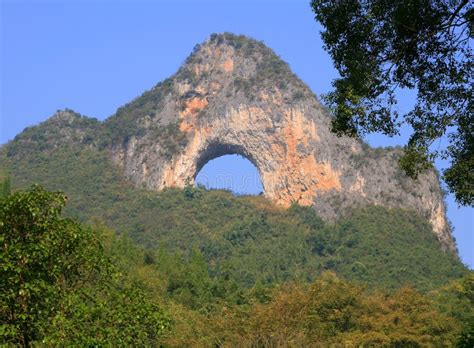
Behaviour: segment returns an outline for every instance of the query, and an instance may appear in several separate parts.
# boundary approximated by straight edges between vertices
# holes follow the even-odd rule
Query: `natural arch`
[[[252,162],[243,156],[235,154],[227,154],[209,160],[199,169],[195,179],[196,186],[200,186],[209,189],[221,189],[230,190],[233,194],[240,195],[258,195],[263,193],[263,188],[258,170]]]
[[[305,117],[300,110],[287,110],[288,116],[276,123],[270,112],[266,113],[263,109],[242,107],[232,111],[227,115],[197,122],[197,115],[201,110],[197,105],[205,105],[205,101],[197,102],[195,97],[191,103],[193,107],[186,108],[180,114],[181,121],[180,130],[187,133],[188,143],[184,151],[169,161],[164,169],[162,187],[173,186],[182,187],[189,184],[194,184],[196,174],[208,160],[227,154],[239,154],[250,160],[259,171],[265,195],[280,204],[287,206],[294,202],[311,206],[318,190],[340,190],[339,175],[328,163],[319,163],[310,144],[315,142],[318,138],[314,121]]]
[[[243,146],[237,145],[217,143],[211,143],[200,155],[196,161],[196,171],[194,176],[194,180],[197,175],[201,170],[208,162],[223,156],[230,155],[240,155],[248,160],[258,169],[254,159],[252,158],[251,154],[247,154]]]
[[[117,138],[110,150],[114,160],[123,167],[126,175],[139,185],[156,191],[168,187],[183,187],[194,184],[196,175],[207,161],[222,155],[236,153],[248,158],[258,169],[264,189],[264,195],[277,204],[288,207],[293,201],[303,205],[312,205],[320,215],[328,219],[333,219],[354,205],[374,204],[413,209],[430,220],[439,239],[451,249],[453,245],[446,222],[443,199],[436,174],[431,170],[416,182],[406,179],[401,186],[397,160],[401,151],[395,149],[375,151],[362,145],[360,141],[334,135],[331,131],[331,118],[308,87],[292,73],[288,66],[263,44],[244,37],[225,34],[213,36],[197,48],[175,75],[159,84],[119,110],[106,124]]]

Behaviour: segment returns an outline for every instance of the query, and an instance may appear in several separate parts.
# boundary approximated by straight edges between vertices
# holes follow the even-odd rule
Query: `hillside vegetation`
[[[103,123],[77,115],[59,115],[36,127],[29,128],[0,150],[0,194],[0,233],[2,245],[2,288],[7,289],[0,297],[2,318],[0,336],[2,342],[17,345],[107,345],[111,344],[157,346],[276,346],[286,344],[297,346],[438,346],[472,346],[474,283],[472,275],[452,253],[443,251],[428,222],[412,211],[374,206],[357,206],[333,223],[325,223],[312,208],[294,205],[287,209],[278,208],[261,196],[234,196],[231,192],[190,187],[153,192],[133,186],[110,160],[106,149],[100,143]],[[50,193],[33,184],[39,184],[52,191],[61,190],[64,194]]]
[[[168,189],[158,193],[133,187],[110,161],[106,152],[90,144],[88,134],[95,131],[101,125],[80,117],[69,119],[69,129],[80,131],[65,133],[60,137],[41,137],[40,134],[60,134],[66,120],[52,119],[38,127],[30,128],[0,150],[0,167],[11,176],[13,188],[25,188],[36,182],[51,190],[62,190],[69,196],[65,214],[84,222],[101,221],[119,233],[128,235],[132,240],[143,247],[153,249],[161,247],[172,254],[176,252],[187,257],[194,250],[198,250],[209,265],[209,274],[213,277],[231,276],[242,287],[249,288],[258,282],[270,284],[293,280],[312,280],[324,271],[330,270],[347,279],[364,282],[373,287],[396,288],[402,285],[410,285],[422,290],[428,290],[460,276],[466,271],[455,255],[442,251],[428,223],[413,212],[372,206],[355,208],[351,213],[340,217],[335,224],[325,224],[311,208],[294,206],[287,210],[275,207],[263,197],[234,197],[230,192],[205,190],[200,188]],[[69,145],[51,143],[51,139],[60,139]]]
[[[165,248],[149,249],[138,247],[126,236],[117,237],[116,233],[99,223],[87,227],[59,215],[67,199],[62,193],[50,193],[36,185],[29,190],[8,194],[0,200],[0,226],[2,249],[2,268],[0,304],[1,323],[0,338],[2,343],[27,347],[36,345],[63,346],[141,345],[148,346],[276,346],[288,344],[298,346],[390,346],[394,347],[453,346],[468,347],[472,345],[473,302],[474,280],[471,274],[424,295],[409,287],[402,287],[393,292],[368,289],[364,286],[342,279],[332,272],[325,271],[311,282],[297,281],[264,285],[258,281],[249,288],[240,286],[232,271],[218,277],[209,274],[213,262],[207,262],[200,250],[192,250],[188,256],[168,252]]]

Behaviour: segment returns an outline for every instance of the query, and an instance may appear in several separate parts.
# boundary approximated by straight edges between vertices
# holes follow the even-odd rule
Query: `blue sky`
[[[1,0],[0,97],[0,143],[5,143],[28,126],[36,124],[48,118],[58,109],[69,107],[80,113],[103,120],[114,113],[116,109],[175,72],[196,44],[205,40],[211,33],[227,31],[250,36],[263,41],[287,62],[298,76],[318,95],[330,90],[332,80],[337,74],[327,53],[323,50],[318,25],[314,20],[307,1],[289,0],[217,1],[139,1],[85,0],[79,1]],[[474,269],[474,212],[472,208],[458,208],[452,196],[448,196],[448,216],[453,223],[461,257],[465,263]],[[255,176],[255,168],[243,159],[233,156],[210,161],[202,170],[198,179],[222,183],[222,176]],[[366,139],[373,146],[384,146],[400,144],[407,139],[408,133],[404,132],[400,137],[394,138],[372,135]],[[401,97],[400,111],[408,111],[413,102],[413,95],[407,93]],[[259,192],[258,182],[254,181],[247,189],[253,192]],[[448,164],[440,161],[436,166],[441,169]]]

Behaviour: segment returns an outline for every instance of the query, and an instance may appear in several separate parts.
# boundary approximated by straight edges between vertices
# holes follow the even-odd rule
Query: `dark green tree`
[[[66,200],[65,196],[58,194],[51,194],[38,187],[34,187],[31,191],[8,196],[1,201],[0,210],[0,241],[2,245],[0,286],[2,290],[0,297],[2,320],[2,338],[23,346],[28,346],[43,335],[44,324],[57,309],[60,294],[56,285],[59,281],[70,282],[77,276],[84,259],[75,259],[71,257],[81,245],[81,241],[88,245],[93,242],[92,235],[82,235],[79,226],[68,220],[60,220],[59,215],[60,211]],[[88,256],[84,255],[80,257],[88,260]]]
[[[474,157],[473,68],[472,49],[469,42],[474,33],[474,14],[473,3],[467,0],[406,0],[398,1],[376,0],[371,1],[349,0],[340,1],[326,0],[312,0],[311,5],[316,17],[323,27],[322,38],[340,76],[333,81],[334,90],[325,96],[325,100],[334,113],[333,131],[340,135],[358,136],[368,132],[379,132],[391,136],[396,135],[404,122],[414,129],[399,164],[414,179],[423,170],[431,166],[436,157],[450,159],[452,165],[444,171],[444,179],[459,204],[470,205],[474,204]],[[400,115],[397,110],[397,92],[401,89],[414,89],[417,93],[416,105],[408,113]],[[438,149],[430,145],[445,135],[450,143],[446,149]]]
[[[459,335],[456,342],[456,347],[474,347],[474,272],[470,272],[463,277],[454,281],[440,289],[432,292],[441,310],[450,316],[455,318],[463,325],[462,330]]]
[[[38,186],[33,186],[30,190],[17,192],[0,199],[0,289],[0,342],[27,347],[36,344],[56,345],[94,346],[114,343],[120,345],[153,345],[168,325],[168,319],[155,304],[148,301],[140,285],[122,275],[104,253],[101,241],[93,229],[83,227],[72,220],[61,218],[60,213],[67,199],[63,194],[49,192]]]

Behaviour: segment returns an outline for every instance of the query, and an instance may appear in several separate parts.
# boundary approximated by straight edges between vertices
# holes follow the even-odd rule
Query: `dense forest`
[[[166,203],[207,198],[210,202],[219,198],[221,203],[245,206],[252,204],[257,213],[257,221],[242,221],[242,226],[223,236],[213,236],[212,231],[201,231],[204,238],[235,246],[238,251],[219,257],[198,243],[191,249],[184,248],[178,237],[174,249],[170,239],[152,247],[137,246],[126,234],[119,235],[99,221],[81,224],[60,214],[68,199],[63,193],[48,192],[38,185],[8,195],[8,183],[4,183],[0,209],[2,248],[2,269],[0,302],[2,318],[1,338],[4,343],[15,345],[121,345],[210,346],[274,346],[283,344],[327,346],[331,344],[338,346],[382,345],[395,347],[444,346],[456,345],[466,347],[472,344],[474,279],[472,274],[452,265],[454,279],[441,285],[433,286],[443,281],[431,275],[432,281],[416,282],[416,273],[406,277],[406,283],[413,279],[414,284],[431,290],[419,290],[401,283],[397,287],[384,276],[387,271],[379,266],[380,281],[369,271],[365,283],[358,269],[347,270],[348,263],[360,268],[375,268],[378,264],[363,264],[370,258],[377,259],[374,251],[371,257],[361,258],[357,245],[372,246],[355,232],[364,226],[368,232],[382,221],[407,213],[368,209],[347,218],[331,231],[308,209],[293,206],[288,212],[272,211],[258,198],[233,198],[226,192],[209,192],[194,189],[167,192],[160,198]],[[282,232],[275,227],[285,222],[303,228],[293,232],[294,237],[273,235]],[[333,264],[334,271],[329,270],[324,254],[336,254],[343,262]],[[383,246],[388,250],[377,252],[396,256],[397,243],[393,241]],[[277,249],[284,249],[284,244],[289,247],[281,253],[295,253],[293,258],[279,259]],[[311,250],[305,255],[297,255],[300,243],[306,243]],[[263,263],[253,251],[261,243]],[[352,238],[343,237],[347,226],[352,226]],[[301,263],[302,275],[288,260]],[[416,225],[416,218],[404,215],[408,222]],[[416,242],[429,244],[428,234]],[[269,235],[265,238],[258,235],[265,227]],[[341,234],[336,239],[328,233],[337,231]],[[408,233],[397,237],[403,240],[411,237]],[[313,260],[303,260],[311,254],[317,255]],[[397,269],[388,264],[388,273]],[[334,244],[341,235],[343,242]],[[268,215],[262,222],[262,215],[265,211]],[[389,237],[383,233],[379,241]],[[314,262],[319,256],[325,261]],[[291,276],[287,269],[297,273]]]
[[[444,284],[447,280],[457,278],[467,271],[456,255],[442,250],[427,221],[411,211],[373,206],[356,207],[336,221],[324,223],[311,208],[294,205],[288,210],[277,207],[261,196],[234,197],[231,192],[207,190],[190,186],[184,189],[167,189],[159,193],[134,187],[110,161],[105,150],[101,151],[70,140],[67,147],[51,143],[51,139],[60,139],[61,129],[53,119],[38,127],[28,129],[7,146],[0,149],[0,167],[11,175],[11,185],[14,189],[27,188],[35,182],[50,190],[62,190],[69,197],[64,213],[83,222],[99,221],[121,235],[125,235],[142,247],[151,249],[162,248],[168,252],[188,255],[194,250],[198,250],[210,265],[210,276],[224,276],[230,273],[240,286],[248,288],[258,282],[269,284],[294,280],[311,281],[324,271],[330,270],[348,279],[387,289],[394,289],[404,284],[425,291]],[[94,124],[88,119],[80,118],[75,121],[83,129],[94,131]]]
[[[82,133],[80,141],[61,131],[60,120],[51,120],[39,127],[27,129],[12,142],[0,149],[0,163],[3,173],[0,223],[2,250],[1,303],[1,340],[8,345],[96,345],[200,346],[275,346],[279,345],[394,346],[472,346],[474,277],[454,254],[442,250],[427,221],[412,211],[374,206],[361,206],[331,222],[323,222],[311,208],[294,205],[288,209],[278,208],[262,196],[234,196],[231,192],[191,187],[154,192],[134,187],[108,159],[106,152],[85,142],[98,125],[94,120],[78,117],[75,121]],[[69,146],[54,143],[65,138]]]

